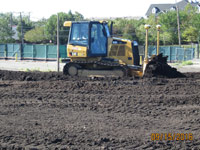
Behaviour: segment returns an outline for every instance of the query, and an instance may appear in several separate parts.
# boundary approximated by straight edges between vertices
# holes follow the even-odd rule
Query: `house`
[[[12,30],[14,34],[12,37],[13,39],[18,40],[19,40],[17,29],[17,27],[18,26],[14,25],[12,26]]]
[[[149,8],[146,13],[147,18],[148,17],[152,14],[164,13],[172,10],[176,10],[176,3],[172,4],[151,4]],[[177,5],[179,9],[179,10],[183,10],[186,6],[187,4],[191,4],[193,7],[197,7],[200,12],[200,3],[196,0],[183,0],[179,2],[178,1]]]

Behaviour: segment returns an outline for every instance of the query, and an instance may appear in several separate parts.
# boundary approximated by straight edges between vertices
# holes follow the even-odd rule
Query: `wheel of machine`
[[[63,68],[63,73],[64,75],[68,75],[68,70],[67,72],[68,68],[67,70],[68,66],[67,63]]]
[[[63,69],[63,74],[65,75],[76,76],[78,73],[78,69],[77,65],[69,63],[65,65]]]
[[[71,76],[76,76],[78,73],[78,68],[74,65],[69,65],[68,68],[68,74]]]

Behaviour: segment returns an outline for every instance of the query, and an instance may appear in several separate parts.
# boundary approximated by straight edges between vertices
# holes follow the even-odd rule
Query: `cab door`
[[[107,37],[105,28],[102,23],[92,23],[91,25],[90,44],[90,56],[99,56],[104,57],[102,56],[107,56]]]

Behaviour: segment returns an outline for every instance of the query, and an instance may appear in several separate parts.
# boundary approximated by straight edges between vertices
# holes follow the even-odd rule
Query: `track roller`
[[[69,63],[65,65],[63,69],[63,74],[73,76],[77,76],[78,74],[78,69],[79,67],[77,65],[72,63]]]

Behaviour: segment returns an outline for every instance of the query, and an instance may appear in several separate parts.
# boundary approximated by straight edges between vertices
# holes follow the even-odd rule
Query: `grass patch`
[[[42,72],[53,72],[55,71],[50,69],[46,70],[40,70],[40,68],[34,68],[32,69],[26,68],[24,69],[20,69],[21,71],[30,72],[39,72],[37,71]]]
[[[184,66],[189,65],[193,65],[193,62],[191,61],[183,61],[181,64]]]
[[[33,72],[40,71],[40,68],[36,68],[32,69],[27,68],[25,69],[21,69],[24,70],[26,72]]]
[[[27,68],[26,67],[25,72],[30,72],[31,70]]]
[[[176,67],[180,67],[189,65],[193,65],[193,62],[191,61],[181,61],[183,62],[179,61],[175,63],[172,63],[172,66]]]

